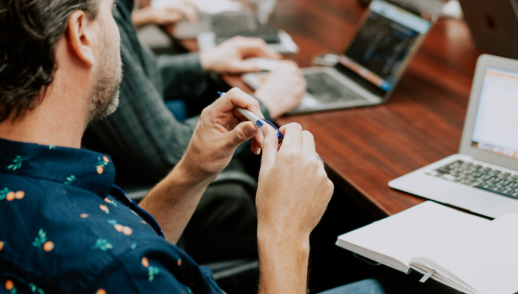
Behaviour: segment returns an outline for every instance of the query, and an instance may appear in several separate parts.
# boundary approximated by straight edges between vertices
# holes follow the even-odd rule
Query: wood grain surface
[[[404,75],[389,101],[384,105],[282,117],[276,121],[281,125],[296,121],[315,136],[317,151],[326,163],[328,172],[336,186],[361,203],[377,217],[392,215],[420,203],[425,199],[391,189],[388,185],[389,181],[452,154],[457,153],[477,58],[483,52],[475,48],[467,25],[462,20],[440,19],[434,26]],[[315,55],[326,52],[342,53],[352,38],[357,28],[357,23],[365,9],[354,0],[280,0],[271,19],[272,24],[287,31],[300,48],[300,53],[286,57],[295,61],[302,67],[311,66],[311,60]],[[224,77],[229,84],[251,91],[237,75]],[[196,45],[191,42],[191,49],[196,50]]]

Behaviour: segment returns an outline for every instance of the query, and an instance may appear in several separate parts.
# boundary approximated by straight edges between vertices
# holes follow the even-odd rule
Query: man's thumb
[[[231,144],[233,148],[237,148],[238,146],[252,138],[257,134],[259,130],[257,126],[248,120],[247,122],[243,122],[238,124],[230,133],[231,137]]]

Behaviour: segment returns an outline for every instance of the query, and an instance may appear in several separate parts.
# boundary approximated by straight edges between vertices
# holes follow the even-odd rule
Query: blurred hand
[[[298,66],[292,61],[280,61],[276,69],[270,73],[267,79],[256,92],[255,96],[263,102],[267,107],[272,118],[276,118],[291,110],[298,105],[303,97],[306,90],[306,82],[302,72]]]
[[[279,149],[274,129],[268,126],[263,128],[264,139],[263,151],[256,202],[258,215],[258,234],[272,239],[296,237],[295,241],[308,240],[309,235],[318,223],[327,207],[334,189],[333,184],[328,178],[322,163],[317,157],[313,135],[307,131],[303,131],[299,124],[294,123],[283,126],[280,130],[285,136]]]
[[[181,20],[185,16],[190,22],[195,23],[198,21],[197,12],[198,11],[197,6],[193,3],[188,1],[184,1],[164,8],[159,9],[155,9],[150,6],[137,10],[132,13],[132,21],[135,27],[138,28],[148,24],[164,25],[173,24]]]
[[[249,121],[233,110],[237,106],[247,109],[259,116],[263,118],[257,100],[238,89],[234,88],[228,92],[202,111],[201,115],[186,152],[182,160],[184,165],[188,167],[190,175],[197,179],[202,179],[214,177],[222,171],[229,163],[237,147],[255,136],[252,142],[252,151],[258,155],[264,137],[255,124]]]
[[[254,61],[246,60],[249,58],[257,57],[281,60],[281,55],[273,50],[261,39],[240,37],[239,36],[231,39],[219,45],[211,50],[200,54],[200,58],[202,66],[205,70],[220,73],[228,73],[233,74],[253,72],[261,70]]]

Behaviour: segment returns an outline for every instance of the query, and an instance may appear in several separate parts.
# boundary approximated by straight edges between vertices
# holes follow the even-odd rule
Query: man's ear
[[[94,42],[93,38],[94,36],[91,30],[88,26],[89,20],[84,11],[80,10],[75,10],[71,15],[68,21],[68,25],[65,34],[65,36],[72,52],[78,57],[78,59],[85,63],[86,66],[91,67],[95,64],[94,50],[93,46]]]

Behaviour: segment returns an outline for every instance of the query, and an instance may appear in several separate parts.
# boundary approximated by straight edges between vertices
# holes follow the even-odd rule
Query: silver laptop
[[[482,215],[495,218],[507,213],[514,212],[518,214],[518,61],[489,55],[482,55],[478,60],[460,147],[459,154],[453,155],[394,180],[389,183],[390,187],[423,197],[469,210]]]
[[[469,27],[473,40],[478,47],[490,53],[509,58],[518,59],[518,40],[517,36],[518,26],[518,19],[513,7],[518,9],[516,0],[459,0],[464,16],[464,18]]]
[[[180,39],[195,39],[200,32],[209,31],[211,30],[212,23],[211,18],[215,15],[215,22],[220,23],[223,21],[219,21],[220,17],[228,18],[226,23],[230,23],[235,26],[243,28],[254,27],[257,19],[263,24],[266,24],[277,3],[277,0],[248,0],[251,4],[255,5],[256,10],[253,12],[249,10],[242,10],[242,5],[242,3],[236,1],[237,7],[230,7],[231,10],[218,10],[218,12],[214,11],[214,5],[221,8],[221,5],[225,5],[225,3],[218,3],[218,0],[209,0],[213,3],[207,7],[203,6],[207,3],[203,2],[199,3],[200,0],[193,0],[194,3],[198,4],[201,11],[198,16],[200,20],[198,23],[191,23],[185,18],[177,23],[176,22],[173,37]],[[240,10],[233,10],[240,6]],[[155,0],[151,3],[158,1],[164,1],[162,0]]]
[[[284,31],[264,24],[260,21],[259,13],[251,11],[242,11],[238,12],[227,12],[222,14],[206,16],[199,20],[204,29],[196,35],[200,51],[207,51],[235,36],[240,36],[256,38],[261,38],[274,50],[280,53],[289,54],[297,53],[299,49],[292,39],[291,36]]]
[[[238,35],[247,37],[262,38],[273,49],[281,53],[296,53],[299,49],[290,36],[285,31],[274,28],[267,25],[269,17],[276,6],[277,0],[254,0],[255,4],[256,10],[230,11],[213,14],[198,14],[199,19],[198,23],[193,24],[186,20],[182,20],[175,25],[174,37],[180,39],[188,39],[197,38],[199,45],[200,51],[206,51],[231,38]]]
[[[307,84],[307,92],[302,101],[290,114],[381,104],[386,102],[433,24],[431,17],[425,17],[400,7],[381,0],[373,0],[364,14],[360,22],[358,31],[349,46],[334,67],[313,67],[303,69]],[[265,79],[267,74],[263,73],[244,74],[243,78],[245,82],[255,89],[259,87]]]

